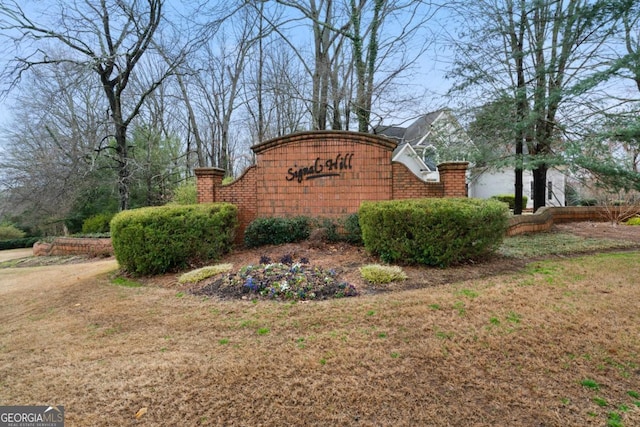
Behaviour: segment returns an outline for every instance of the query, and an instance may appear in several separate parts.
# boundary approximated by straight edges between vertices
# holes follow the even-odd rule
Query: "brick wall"
[[[199,168],[195,170],[197,191],[197,199],[198,203],[210,203],[216,201],[216,193],[215,195],[216,188],[220,187],[225,174],[224,170],[217,168]]]
[[[440,181],[443,186],[443,197],[467,197],[466,178],[466,173],[468,162],[452,162],[438,165],[438,169],[440,177]]]
[[[105,256],[110,256],[114,254],[112,243],[110,238],[81,238],[57,237],[51,242],[38,242],[34,244],[33,250],[34,256],[61,256],[72,255]]]
[[[237,179],[233,182],[227,185],[219,187],[216,191],[217,201],[222,202],[228,202],[238,206],[239,231],[237,234],[237,242],[241,241],[243,237],[244,231],[249,223],[254,219],[258,217],[256,188],[257,180],[257,166],[251,166]]]
[[[312,132],[292,135],[254,147],[254,152],[258,155],[257,196],[257,215],[262,216],[291,216],[300,215],[334,217],[340,217],[357,211],[362,200],[386,200],[391,198],[392,180],[391,157],[395,144],[385,139],[365,134],[341,132]]]
[[[508,236],[545,231],[551,229],[554,223],[580,222],[584,221],[603,222],[609,221],[613,218],[617,218],[622,213],[618,207],[601,207],[595,206],[593,207],[544,207],[539,209],[535,214],[529,215],[519,215],[510,218],[507,233]]]
[[[419,179],[401,163],[392,162],[392,153],[397,144],[386,138],[369,134],[339,131],[318,131],[293,134],[256,145],[252,149],[256,155],[256,163],[230,185],[221,186],[223,170],[210,168],[196,169],[198,196],[198,202],[223,201],[238,205],[240,219],[239,241],[248,223],[258,217],[288,217],[300,215],[315,217],[339,218],[357,212],[362,201],[451,196],[466,196],[465,174],[467,163],[440,164],[447,182],[427,183]]]
[[[443,197],[444,193],[444,185],[440,182],[425,182],[420,179],[403,164],[398,162],[393,162],[392,166],[393,184],[392,199],[399,199],[420,198]]]

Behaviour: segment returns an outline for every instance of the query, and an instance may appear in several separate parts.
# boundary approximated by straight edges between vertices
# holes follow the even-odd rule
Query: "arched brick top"
[[[292,134],[272,139],[256,145],[250,148],[258,155],[276,147],[282,147],[291,144],[302,142],[306,144],[313,144],[315,141],[323,143],[332,140],[338,140],[341,142],[345,142],[378,146],[391,152],[396,148],[397,143],[385,137],[369,134],[345,131],[326,130],[328,131],[311,131]]]
[[[417,177],[404,165],[391,160],[397,143],[384,137],[370,134],[342,131],[313,131],[293,134],[273,139],[251,147],[256,155],[256,164],[247,169],[238,179],[227,185],[222,185],[222,172],[214,169],[196,170],[199,202],[224,201],[238,205],[240,227],[238,238],[240,242],[247,225],[254,219],[260,217],[288,217],[300,215],[327,218],[341,218],[357,212],[362,202],[366,201],[429,197],[457,197],[465,195],[465,176],[466,164],[459,163],[439,165],[441,183],[424,182]]]

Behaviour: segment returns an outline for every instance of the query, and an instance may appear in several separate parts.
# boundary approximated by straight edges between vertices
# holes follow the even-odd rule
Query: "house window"
[[[534,194],[534,183],[532,180],[530,183],[530,191],[531,199],[533,200],[535,199]]]
[[[547,198],[548,200],[552,200],[553,192],[553,186],[552,181],[548,181],[547,186]]]

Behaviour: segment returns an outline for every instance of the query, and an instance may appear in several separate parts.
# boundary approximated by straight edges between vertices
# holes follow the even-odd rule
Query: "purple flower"
[[[258,285],[257,284],[252,277],[248,277],[244,285],[246,287],[252,291],[256,291],[258,289]]]

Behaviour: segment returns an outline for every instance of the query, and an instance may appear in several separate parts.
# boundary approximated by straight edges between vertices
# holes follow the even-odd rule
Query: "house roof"
[[[404,142],[410,143],[413,147],[418,144],[431,132],[431,126],[444,112],[444,110],[439,110],[424,115],[420,117],[405,130],[404,137]]]
[[[382,125],[374,127],[374,134],[385,136],[389,138],[399,140],[397,141],[402,142],[405,132],[407,128],[402,127],[398,126],[380,126]]]
[[[416,153],[415,158],[421,160],[421,169],[425,166],[430,170],[436,170],[436,165],[441,159],[454,160],[468,158],[472,143],[457,120],[448,108],[443,108],[418,117],[410,126],[406,127],[393,125],[389,126],[379,126],[374,129],[375,133],[389,138],[399,142],[393,153],[394,158],[400,155],[407,146],[412,148],[412,152]]]

